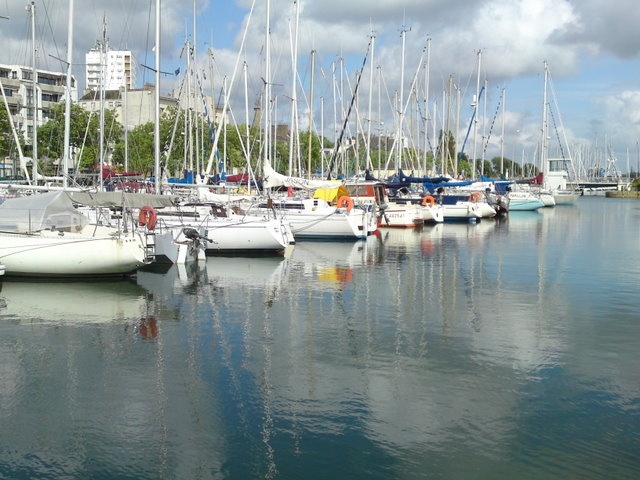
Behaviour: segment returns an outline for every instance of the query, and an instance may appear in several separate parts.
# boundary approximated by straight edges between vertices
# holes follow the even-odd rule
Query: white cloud
[[[566,126],[582,138],[592,138],[594,128],[609,127],[622,142],[638,136],[637,124],[622,107],[610,114],[623,97],[632,102],[638,88],[636,84],[621,87],[599,77],[597,68],[588,69],[592,74],[584,76],[585,65],[612,57],[623,59],[620,65],[636,68],[640,44],[640,12],[632,1],[602,2],[598,0],[386,0],[335,0],[315,1],[271,0],[271,35],[274,73],[279,83],[290,84],[289,62],[296,5],[300,9],[298,46],[300,76],[308,88],[310,51],[316,51],[317,93],[328,101],[333,94],[332,71],[338,59],[345,59],[345,77],[353,84],[356,71],[362,63],[371,33],[375,35],[375,57],[368,60],[360,91],[366,99],[369,69],[381,66],[385,84],[385,95],[392,97],[399,87],[402,46],[400,32],[406,28],[405,81],[409,85],[428,38],[431,38],[431,99],[441,98],[451,76],[464,93],[461,123],[468,121],[470,96],[475,92],[476,52],[482,50],[481,76],[488,81],[488,113],[493,114],[502,87],[507,88],[507,107],[521,117],[520,136],[539,123],[543,60],[549,61],[556,81],[572,78],[571,97],[560,99],[567,109],[562,113],[572,122]],[[114,48],[131,49],[140,63],[152,64],[153,31],[153,0],[75,1],[75,73],[83,86],[84,52],[95,44],[101,33],[103,15],[107,18],[110,43]],[[241,17],[252,4],[252,0],[243,0],[222,4],[208,0],[199,0],[197,4],[199,28],[198,47],[203,69],[209,71],[207,46],[213,49],[218,76],[215,80],[220,86],[222,75],[230,77],[237,57],[235,51],[244,32]],[[162,8],[162,70],[171,71],[185,63],[180,53],[186,38],[191,38],[193,0],[164,0]],[[49,55],[66,57],[67,0],[43,0],[37,3],[38,13],[39,61],[57,69],[56,63]],[[0,15],[10,15],[11,20],[0,20],[3,48],[0,52],[0,63],[30,63],[29,24],[24,2],[15,1],[0,10]],[[246,58],[252,87],[259,88],[264,67],[262,56],[265,42],[265,0],[258,0],[247,34]],[[149,73],[139,72],[139,80],[153,81]],[[600,101],[595,101],[588,88],[600,93]],[[172,78],[163,78],[163,86],[171,87]],[[536,131],[527,133],[527,137],[535,138]],[[283,84],[280,94],[291,88]],[[233,86],[239,96],[243,88]],[[253,104],[258,92],[251,92]]]

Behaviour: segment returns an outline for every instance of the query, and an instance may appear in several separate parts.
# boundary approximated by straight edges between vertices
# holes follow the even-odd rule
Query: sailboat
[[[63,189],[56,191],[6,198],[0,206],[0,261],[5,267],[5,274],[20,276],[71,277],[126,275],[133,273],[150,261],[145,236],[125,222],[118,227],[102,225],[91,225],[88,218],[76,208],[71,198],[67,183],[68,163],[69,159],[70,93],[66,95]],[[67,63],[67,89],[71,84],[72,46],[73,34],[73,0],[69,1],[69,19]]]
[[[66,277],[110,276],[131,274],[149,262],[144,236],[129,230],[90,224],[88,218],[76,209],[68,193],[63,190],[5,199],[0,206],[0,262],[5,265],[7,275],[21,276]]]
[[[548,114],[547,91],[549,80],[549,69],[548,64],[545,60],[544,65],[543,117],[542,124],[542,146],[541,150],[542,178],[542,190],[548,192],[552,195],[555,205],[570,205],[575,203],[577,199],[581,196],[582,192],[577,189],[569,189],[567,183],[569,176],[568,171],[572,164],[570,154],[568,158],[550,159],[548,157]]]
[[[286,197],[270,198],[265,202],[260,203],[258,207],[263,211],[271,210],[276,212],[288,222],[295,238],[310,239],[324,239],[351,240],[364,239],[375,227],[375,223],[369,210],[355,205],[353,200],[349,195],[342,181],[309,179],[282,175],[274,170],[269,161],[265,159],[263,169],[265,177],[264,188],[286,187],[289,192]],[[303,194],[304,198],[299,198],[293,194],[295,188]]]

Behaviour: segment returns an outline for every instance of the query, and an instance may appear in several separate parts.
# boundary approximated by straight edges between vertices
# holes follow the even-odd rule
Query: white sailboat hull
[[[479,207],[479,204],[475,202],[461,201],[454,204],[443,204],[444,210],[444,221],[475,220],[483,217]]]
[[[237,251],[253,252],[282,252],[293,244],[293,235],[289,224],[278,219],[266,220],[259,218],[255,220],[237,221],[221,221],[217,220],[206,222],[202,225],[207,233],[207,237],[210,241],[206,247],[207,253],[221,253]]]
[[[440,204],[435,204],[431,206],[427,205],[422,207],[423,222],[427,223],[442,223],[444,220],[444,207]]]
[[[323,199],[315,198],[298,199],[294,198],[284,198],[273,201],[271,209],[265,205],[260,205],[260,210],[264,212],[275,212],[290,224],[293,237],[303,239],[352,240],[365,239],[370,232],[374,223],[369,208],[339,207],[330,204]]]
[[[573,205],[578,199],[581,195],[581,192],[577,191],[572,191],[566,190],[568,191],[553,191],[552,195],[556,205]]]
[[[205,246],[207,254],[218,254],[239,252],[254,253],[282,253],[293,244],[293,235],[289,224],[279,219],[268,219],[256,216],[248,216],[235,218],[221,217],[215,217],[208,215],[197,216],[192,219],[187,216],[182,217],[173,215],[169,216],[159,212],[159,223],[165,228],[191,227],[204,232],[208,241]]]
[[[381,228],[385,227],[392,228],[412,228],[423,224],[424,222],[422,207],[418,205],[389,202],[378,220],[378,227]]]
[[[324,214],[316,215],[305,213],[297,213],[287,212],[286,217],[290,224],[292,232],[295,238],[318,239],[335,239],[354,240],[366,238],[368,230],[368,222],[366,216],[366,212],[352,214],[351,212],[340,212],[336,212],[328,216]]]
[[[144,265],[146,256],[143,238],[138,235],[117,235],[115,230],[110,228],[88,226],[81,232],[64,232],[53,230],[44,230],[33,234],[13,233],[0,233],[0,260],[5,266],[7,275],[24,276],[62,277],[111,276],[131,274]]]
[[[532,211],[544,207],[544,203],[538,196],[533,194],[534,193],[519,191],[513,191],[509,193],[509,211]]]

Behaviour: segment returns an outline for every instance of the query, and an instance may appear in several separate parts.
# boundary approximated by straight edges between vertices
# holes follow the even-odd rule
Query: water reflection
[[[446,224],[411,230],[388,230],[357,243],[298,242],[290,258],[233,259],[213,257],[202,263],[171,267],[167,272],[141,272],[112,298],[126,314],[108,314],[113,318],[146,318],[148,323],[129,330],[117,322],[57,324],[21,322],[35,317],[26,306],[0,325],[0,477],[42,477],[46,470],[76,478],[421,478],[426,470],[434,478],[630,478],[638,468],[637,411],[640,380],[635,360],[638,348],[637,287],[628,269],[612,273],[591,252],[599,244],[639,232],[622,210],[615,230],[599,231],[608,209],[588,211],[567,209],[470,224]],[[30,304],[5,285],[0,295],[5,301],[2,320],[11,305]],[[637,242],[616,244],[632,259],[639,255]],[[98,297],[100,292],[75,285],[70,291]],[[588,272],[593,269],[609,280],[605,285]],[[612,257],[608,265],[623,266]]]
[[[13,279],[5,279],[0,285],[0,298],[3,302],[0,312],[4,320],[15,320],[21,322],[37,323],[70,324],[122,322],[144,316],[147,304],[147,290],[139,287],[132,281],[104,281],[100,280],[76,281],[24,281]]]

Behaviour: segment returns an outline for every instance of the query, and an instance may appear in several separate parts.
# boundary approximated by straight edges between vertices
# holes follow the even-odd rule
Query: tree
[[[440,172],[444,174],[448,169],[452,167],[453,159],[455,158],[456,144],[455,137],[451,131],[444,132],[443,130],[440,130],[439,135],[439,139],[436,152],[436,158],[441,160],[443,151],[444,151],[445,167],[445,172]],[[458,165],[458,171],[460,171],[460,165]],[[436,160],[436,164],[438,164],[438,160]]]
[[[99,114],[88,111],[76,104],[72,104],[71,109],[69,137],[69,144],[79,157],[75,159],[76,166],[80,169],[93,166],[99,164],[100,138]],[[49,120],[38,128],[38,150],[42,160],[50,161],[63,158],[64,151],[65,107],[64,103],[58,103],[51,110]],[[109,158],[109,153],[122,136],[122,127],[115,118],[115,114],[112,110],[104,109],[104,140],[103,151],[105,158]]]
[[[134,128],[128,135],[128,169],[146,176],[152,174],[154,163],[154,126],[152,122],[148,122]],[[125,157],[124,141],[120,140],[115,146],[113,154],[113,160],[116,165],[120,166],[124,165]]]
[[[0,110],[0,158],[3,158],[9,155],[13,148],[14,140],[8,115],[6,110],[3,106]]]
[[[311,137],[311,156],[310,154],[311,162],[311,172],[321,169],[322,159],[322,154],[321,154],[323,146],[320,137],[314,133],[307,131],[301,132],[299,136],[301,149],[301,164],[305,170],[309,170],[309,140]]]

